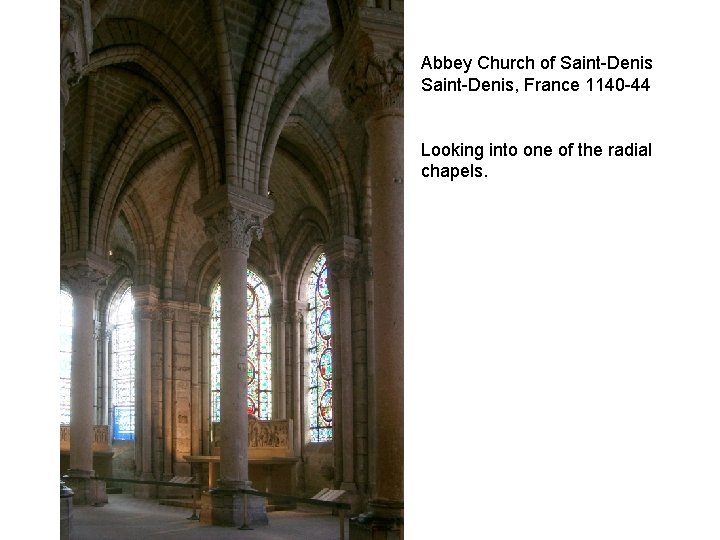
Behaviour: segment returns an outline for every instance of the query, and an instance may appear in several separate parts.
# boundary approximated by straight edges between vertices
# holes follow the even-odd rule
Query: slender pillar
[[[111,343],[111,334],[107,329],[103,329],[100,334],[101,352],[102,356],[101,367],[101,394],[100,409],[98,421],[100,425],[109,425],[109,414],[108,416],[109,406],[110,378],[109,363]]]
[[[73,318],[71,380],[70,458],[69,478],[68,483],[75,493],[74,504],[81,505],[107,502],[104,482],[91,480],[95,473],[93,467],[93,430],[96,418],[96,375],[97,369],[94,313],[96,295],[105,285],[107,276],[111,273],[112,267],[108,262],[90,253],[85,253],[66,257],[61,263],[61,271],[72,292],[73,300]]]
[[[285,355],[286,349],[285,337],[287,317],[287,305],[280,299],[273,300],[273,337],[274,359],[275,370],[273,374],[273,391],[274,395],[273,399],[275,412],[274,418],[279,419],[287,419],[286,364],[286,359]]]
[[[106,424],[109,425],[110,437],[112,440],[112,426],[110,426],[112,416],[111,415],[111,409],[112,403],[109,397],[112,390],[110,376],[112,374],[113,364],[113,342],[112,335],[113,329],[111,328],[106,332],[107,340],[107,393],[107,403],[105,403],[105,410]]]
[[[333,398],[333,438],[335,442],[335,452],[339,456],[340,468],[339,473],[340,489],[353,493],[357,491],[354,475],[354,391],[352,343],[352,301],[351,280],[360,244],[358,239],[343,236],[327,243],[325,247],[329,269],[329,279],[332,293],[331,300],[333,308],[332,332],[333,336],[333,392],[340,400]]]
[[[201,519],[222,525],[242,525],[245,510],[251,523],[268,524],[263,501],[257,497],[248,497],[247,509],[244,503],[246,499],[235,490],[249,488],[248,462],[247,364],[247,261],[253,236],[261,237],[262,223],[273,208],[270,200],[231,186],[226,187],[197,202],[194,210],[205,219],[205,233],[217,243],[220,259],[220,276],[222,288],[221,318],[220,417],[220,458],[218,490],[213,493],[209,511],[201,512]]]
[[[190,344],[191,354],[191,455],[199,455],[202,451],[202,426],[201,386],[200,370],[201,362],[200,339],[200,320],[198,315],[194,313],[191,316],[191,340]]]
[[[210,386],[209,382],[210,364],[210,340],[211,342],[209,317],[207,313],[203,313],[201,323],[201,389],[202,401],[201,405],[202,409],[202,455],[210,455]]]
[[[173,354],[172,345],[174,312],[170,309],[163,309],[163,315],[163,405],[163,475],[166,480],[173,476],[173,420],[174,416],[173,381]]]
[[[294,435],[293,439],[294,443],[294,455],[300,458],[302,451],[302,446],[304,439],[304,416],[302,413],[302,404],[304,403],[303,372],[304,359],[305,357],[302,336],[303,315],[299,310],[295,309],[292,315],[292,340],[293,362],[292,381],[293,427]]]
[[[152,398],[152,355],[153,321],[157,313],[158,291],[152,287],[148,286],[137,286],[132,288],[135,305],[136,340],[135,372],[136,382],[135,431],[135,450],[136,472],[140,479],[147,480],[160,479],[155,477],[153,469]],[[155,495],[156,489],[152,486],[140,484],[134,487],[135,496],[150,497]]]
[[[359,7],[352,19],[348,21],[330,68],[330,80],[340,88],[344,102],[364,123],[368,136],[368,170],[371,180],[372,204],[372,239],[373,267],[383,269],[374,275],[374,296],[383,302],[374,304],[375,390],[375,406],[378,412],[375,418],[376,470],[375,491],[369,503],[370,512],[359,521],[365,520],[373,527],[385,531],[381,537],[389,537],[402,520],[404,447],[403,440],[403,363],[404,359],[403,300],[403,179],[404,175],[403,162],[403,79],[404,61],[403,14],[383,9]]]

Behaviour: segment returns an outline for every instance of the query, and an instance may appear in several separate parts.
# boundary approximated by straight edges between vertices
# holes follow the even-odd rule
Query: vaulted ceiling
[[[242,188],[270,197],[276,205],[262,240],[253,246],[256,259],[263,262],[268,272],[281,272],[295,243],[321,242],[339,234],[360,235],[365,137],[361,124],[344,108],[338,91],[327,82],[335,38],[328,3],[323,0],[95,0],[87,3],[91,16],[86,18],[90,48],[79,79],[71,83],[61,119],[64,139],[61,193],[61,254],[88,248],[99,253],[111,252],[131,269],[136,280],[157,286],[168,296],[183,300],[185,284],[207,245],[202,220],[193,212],[193,203],[237,173]],[[228,146],[237,158],[231,168],[227,166]],[[82,5],[80,0],[64,0],[63,4]],[[301,229],[308,238],[297,238]]]

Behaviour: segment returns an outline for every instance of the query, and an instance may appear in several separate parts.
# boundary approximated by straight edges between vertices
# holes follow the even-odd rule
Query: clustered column
[[[274,362],[275,370],[273,376],[273,388],[274,418],[279,419],[287,419],[286,364],[286,342],[285,337],[286,333],[287,311],[287,306],[280,298],[273,301],[273,332]]]
[[[298,308],[298,303],[296,302],[292,311],[291,316],[292,349],[293,353],[292,372],[292,392],[293,398],[292,402],[293,406],[292,412],[293,426],[294,456],[300,456],[302,452],[302,447],[304,430],[302,408],[305,396],[302,382],[303,380],[303,368],[305,360],[305,349],[303,346],[303,329],[304,319],[303,314]]]
[[[201,356],[200,327],[200,318],[198,314],[193,313],[191,316],[191,423],[191,455],[200,455],[202,451],[202,420],[201,385],[201,368],[202,360]]]
[[[333,408],[333,437],[335,441],[336,462],[341,489],[354,493],[357,489],[354,477],[354,391],[351,307],[352,301],[351,280],[357,255],[360,249],[360,241],[354,238],[343,236],[326,244],[325,248],[329,269],[329,279],[332,293],[331,300],[332,304],[333,364]]]
[[[152,396],[152,350],[153,324],[158,312],[158,295],[157,290],[150,286],[137,286],[132,288],[135,305],[135,323],[136,327],[135,368],[136,401],[135,412],[135,451],[136,471],[140,478],[144,480],[156,479],[153,469]],[[155,486],[139,484],[134,487],[134,494],[147,497],[154,495],[155,491]]]
[[[163,475],[166,480],[170,479],[173,475],[174,446],[173,437],[173,419],[175,416],[175,403],[173,395],[173,323],[175,314],[172,309],[165,308],[162,312],[163,324],[163,380],[162,391],[163,413]]]

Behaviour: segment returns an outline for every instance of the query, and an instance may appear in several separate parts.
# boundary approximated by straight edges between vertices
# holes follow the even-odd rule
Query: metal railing
[[[345,540],[345,512],[351,508],[349,503],[343,502],[322,500],[275,493],[257,491],[257,490],[240,488],[236,489],[213,488],[208,490],[210,494],[214,493],[223,494],[242,493],[244,498],[243,504],[244,508],[243,524],[238,530],[252,530],[248,523],[247,514],[247,495],[256,496],[268,499],[278,499],[299,504],[304,504],[328,508],[338,511],[340,540]],[[195,490],[203,488],[201,483],[146,480],[97,476],[92,479],[110,482],[123,482],[130,483],[193,489],[193,515],[186,519],[196,520],[200,519],[196,513]]]
[[[193,512],[191,516],[186,519],[191,520],[199,520],[196,509],[196,503],[195,490],[201,489],[202,485],[198,483],[175,481],[167,481],[145,480],[121,478],[109,477],[99,477],[97,476],[92,479],[110,482],[122,482],[138,484],[143,484],[161,486],[169,486],[177,488],[187,488],[192,489],[192,506]]]
[[[244,507],[243,525],[238,529],[243,530],[252,530],[247,521],[247,495],[263,497],[267,499],[279,499],[289,501],[298,504],[305,504],[330,508],[338,510],[340,540],[344,540],[345,536],[345,511],[351,508],[350,504],[344,502],[330,501],[299,497],[283,494],[264,492],[244,488],[232,489],[215,488],[208,490],[208,493],[242,493],[244,497],[243,505]]]

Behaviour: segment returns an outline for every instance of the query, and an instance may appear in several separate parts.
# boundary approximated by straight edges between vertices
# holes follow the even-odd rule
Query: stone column
[[[329,270],[329,280],[331,288],[333,355],[333,436],[336,455],[336,463],[340,463],[336,475],[342,489],[352,493],[358,492],[354,477],[354,397],[351,314],[352,310],[352,302],[351,279],[353,274],[355,261],[360,248],[360,241],[354,238],[344,236],[327,243],[325,249]]]
[[[302,338],[303,334],[302,330],[304,322],[304,318],[302,312],[298,310],[297,305],[292,314],[292,364],[293,368],[292,373],[292,378],[293,430],[294,454],[297,458],[301,456],[305,430],[303,419],[302,409],[305,397],[303,383],[303,368],[305,357],[305,349]]]
[[[209,380],[210,372],[210,348],[211,344],[209,313],[203,313],[201,320],[201,389],[202,402],[201,404],[202,410],[202,455],[210,455],[210,384]]]
[[[173,423],[174,413],[173,384],[173,325],[174,313],[172,309],[163,309],[162,315],[163,319],[163,384],[162,388],[163,432],[163,478],[168,481],[173,475]]]
[[[191,366],[191,455],[200,455],[202,451],[202,422],[201,389],[201,377],[200,370],[202,362],[201,358],[200,341],[200,319],[198,314],[194,313],[191,316],[191,342],[190,342]]]
[[[93,430],[95,422],[95,399],[97,362],[96,358],[95,325],[94,321],[96,293],[105,287],[106,281],[112,270],[110,263],[91,253],[68,255],[61,263],[61,272],[71,291],[73,298],[73,315],[71,385],[70,456],[70,464],[68,484],[75,493],[74,504],[79,505],[105,503],[107,499],[104,481],[91,480],[95,473],[93,466]]]
[[[104,425],[109,425],[109,408],[110,404],[109,395],[111,390],[110,385],[110,365],[111,343],[111,332],[104,328],[100,335],[102,358],[101,364],[102,394],[100,406],[99,424]],[[110,436],[112,439],[112,433],[110,427]]]
[[[158,291],[154,288],[149,286],[132,287],[135,306],[136,341],[135,370],[136,394],[135,417],[135,451],[136,473],[142,480],[156,480],[153,469],[152,400],[152,324],[157,312]],[[157,493],[154,486],[139,484],[134,487],[134,495],[144,497],[152,497]]]
[[[374,297],[383,301],[374,304],[375,374],[375,406],[378,412],[375,421],[376,466],[375,493],[369,502],[370,512],[357,519],[360,524],[365,523],[384,538],[392,536],[402,520],[404,447],[403,440],[403,363],[404,359],[403,300],[403,150],[403,64],[404,60],[402,14],[375,8],[359,8],[347,26],[330,67],[331,82],[340,88],[344,102],[365,124],[368,136],[368,169],[371,180],[372,204],[372,241],[373,267],[383,269],[374,276]]]
[[[229,185],[197,202],[194,210],[205,219],[205,230],[208,237],[216,243],[219,251],[222,294],[221,310],[220,425],[220,459],[218,487],[204,506],[201,520],[219,525],[243,525],[245,510],[250,523],[268,524],[264,506],[264,499],[257,497],[244,497],[235,490],[251,488],[248,473],[247,353],[247,261],[253,236],[261,237],[262,223],[272,209],[272,204],[268,199]]]
[[[286,344],[285,340],[287,312],[287,305],[280,299],[274,300],[272,309],[274,362],[275,370],[273,374],[273,386],[274,418],[279,419],[287,419],[286,364]]]

